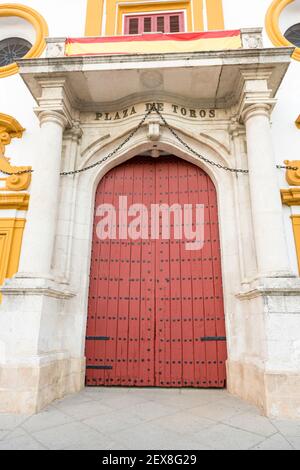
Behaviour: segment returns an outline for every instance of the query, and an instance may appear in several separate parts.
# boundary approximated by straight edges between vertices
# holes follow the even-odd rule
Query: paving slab
[[[223,423],[231,426],[235,428],[251,432],[267,437],[271,436],[277,432],[276,427],[270,422],[268,418],[248,412],[246,413],[239,414],[227,419],[223,420]]]
[[[210,427],[202,429],[202,430],[194,435],[197,440],[202,444],[211,446],[216,450],[247,450],[258,444],[262,441],[262,436],[239,429],[234,428],[230,426],[223,424],[216,424]]]
[[[0,414],[0,450],[41,450],[45,449],[90,450],[211,450],[215,449],[236,450],[289,450],[300,449],[300,421],[295,421],[270,419],[261,415],[260,410],[231,395],[225,390],[219,390],[139,388],[86,388],[79,393],[56,401],[38,414],[33,416],[20,416]]]
[[[281,435],[280,434],[276,434],[268,438],[253,448],[252,450],[293,450],[293,446]]]
[[[29,432],[33,432],[41,430],[47,429],[68,423],[73,421],[75,419],[70,416],[64,413],[59,410],[52,407],[47,409],[39,414],[32,416],[22,423],[22,428]]]
[[[52,450],[75,449],[81,450],[84,449],[89,450],[100,449],[104,449],[108,448],[112,440],[108,438],[103,434],[98,432],[86,425],[80,422],[73,422],[33,433],[34,438],[43,445]]]

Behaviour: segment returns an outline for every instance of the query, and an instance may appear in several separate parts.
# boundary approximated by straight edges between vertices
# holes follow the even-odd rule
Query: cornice
[[[17,210],[27,210],[29,205],[30,195],[27,193],[0,193],[0,210],[14,209]]]
[[[282,189],[281,192],[281,196],[282,202],[284,205],[293,206],[299,206],[300,204],[300,187],[294,187],[296,188]]]

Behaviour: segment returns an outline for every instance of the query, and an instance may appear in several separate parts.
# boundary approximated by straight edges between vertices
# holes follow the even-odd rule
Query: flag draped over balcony
[[[181,53],[218,50],[238,49],[242,47],[240,30],[232,30],[230,31],[215,31],[196,33],[187,33],[165,34],[160,33],[154,34],[132,35],[123,36],[105,37],[69,38],[66,41],[65,56],[72,56],[99,55],[122,54]]]

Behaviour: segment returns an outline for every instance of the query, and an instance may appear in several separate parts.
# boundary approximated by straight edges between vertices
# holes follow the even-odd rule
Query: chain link
[[[0,170],[0,174],[1,173],[8,176],[20,175],[32,173],[35,171],[33,169],[29,169],[27,170],[21,170],[17,172],[7,172],[3,170]]]
[[[295,171],[299,170],[299,167],[288,166],[282,165],[276,165],[276,168],[279,169],[290,170]]]
[[[245,174],[249,173],[249,170],[243,169],[239,169],[228,167],[210,160],[207,158],[200,154],[184,141],[168,123],[164,117],[155,106],[154,110],[160,117],[165,126],[184,147],[200,159],[206,163],[229,172],[237,173],[241,173]]]
[[[61,176],[73,175],[79,173],[89,170],[99,165],[113,156],[120,150],[121,150],[128,141],[135,135],[145,122],[149,115],[154,111],[159,116],[162,122],[165,126],[184,147],[189,151],[195,155],[200,159],[206,163],[216,167],[230,172],[246,174],[250,172],[247,170],[231,168],[220,164],[208,159],[200,154],[185,142],[183,140],[169,124],[161,113],[157,108],[153,103],[139,124],[129,135],[117,148],[102,159],[93,164],[88,166],[81,169],[68,172],[61,172]]]
[[[61,172],[60,175],[63,176],[74,175],[91,169],[94,168],[99,165],[111,158],[129,142],[144,124],[150,114],[152,113],[153,107],[151,107],[144,116],[136,128],[134,128],[132,132],[127,136],[125,140],[118,145],[114,150],[100,160],[91,165],[88,166],[81,169],[71,171],[67,172]]]
[[[65,171],[60,173],[60,176],[64,176],[75,175],[92,169],[100,165],[114,156],[118,152],[129,142],[145,123],[149,115],[155,112],[160,118],[162,122],[175,138],[182,145],[190,152],[209,165],[234,173],[248,174],[250,170],[230,167],[213,161],[205,157],[199,153],[183,140],[169,124],[154,103],[153,103],[144,116],[136,128],[134,128],[130,134],[112,151],[100,160],[90,165],[83,168],[71,171]],[[35,172],[33,169],[29,169],[11,173],[3,171],[0,172],[5,175],[10,176],[27,174]],[[276,165],[276,169],[281,169],[297,171],[300,168],[290,166]]]

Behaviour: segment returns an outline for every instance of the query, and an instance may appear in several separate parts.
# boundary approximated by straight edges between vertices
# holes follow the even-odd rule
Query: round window
[[[287,40],[291,43],[298,47],[300,47],[300,23],[299,23],[292,26],[286,31],[284,35]]]
[[[29,51],[32,47],[32,44],[28,41],[22,38],[12,37],[13,38],[8,38],[0,41],[0,67],[6,66],[15,62],[19,59],[23,58]]]

